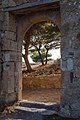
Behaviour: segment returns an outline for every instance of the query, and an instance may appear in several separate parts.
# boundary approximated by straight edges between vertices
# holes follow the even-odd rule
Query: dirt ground
[[[32,101],[39,102],[43,102],[48,103],[49,102],[56,103],[60,103],[60,89],[25,89],[27,90],[23,90],[23,100]]]
[[[44,66],[35,66],[37,65],[32,66],[33,70],[34,71],[30,73],[26,73],[24,70],[23,73],[23,95],[22,93],[23,97],[23,100],[31,101],[42,102],[53,102],[60,103],[60,75],[61,71],[60,70],[60,66],[59,61],[55,61],[54,63],[52,62]],[[56,86],[58,87],[55,87]],[[56,88],[58,89],[55,89]]]

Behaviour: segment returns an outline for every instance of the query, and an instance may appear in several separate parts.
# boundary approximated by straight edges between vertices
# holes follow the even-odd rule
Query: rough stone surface
[[[62,43],[63,45],[63,41],[64,43],[63,47],[62,45],[62,50],[63,51],[64,51],[64,55],[62,52],[62,68],[65,68],[61,70],[63,71],[62,84],[62,89],[63,87],[61,94],[62,107],[63,113],[61,114],[68,116],[67,113],[72,117],[72,116],[76,117],[80,116],[79,114],[80,108],[78,106],[80,105],[78,100],[79,98],[80,87],[79,84],[80,86],[79,79],[80,81],[79,72],[80,67],[79,65],[80,53],[79,55],[80,51],[79,44],[80,44],[79,40],[79,36],[78,35],[80,31],[80,23],[79,25],[80,17],[80,10],[79,5],[80,7],[80,2],[78,0],[74,0],[70,1],[66,0],[67,1],[61,1],[61,12],[62,20],[61,18],[62,26]],[[66,41],[64,42],[64,39]],[[73,112],[74,110],[75,112],[75,113]]]
[[[66,116],[70,115],[71,117],[74,116],[74,112],[77,117],[80,116],[80,106],[80,57],[80,1],[78,0],[60,0],[60,9],[57,9],[53,11],[53,9],[51,8],[47,10],[45,9],[41,11],[35,11],[35,13],[29,13],[17,15],[18,14],[15,15],[10,12],[3,12],[4,8],[9,7],[13,7],[17,5],[18,5],[19,8],[19,5],[28,2],[33,3],[31,2],[43,1],[41,0],[4,0],[1,2],[0,0],[0,101],[9,102],[22,99],[21,98],[22,83],[21,72],[21,51],[22,47],[21,47],[24,36],[27,31],[34,24],[43,21],[51,21],[55,23],[59,28],[62,34],[61,45],[61,49],[62,63],[61,61],[62,76],[61,89],[62,87],[61,94],[61,110],[64,116],[66,113]]]
[[[4,9],[6,7],[11,7],[16,6],[16,3],[12,0],[3,0],[2,4]]]
[[[14,14],[8,14],[10,13],[6,12],[4,14],[4,24],[3,24],[5,31],[12,32],[16,32],[16,16],[12,15]]]

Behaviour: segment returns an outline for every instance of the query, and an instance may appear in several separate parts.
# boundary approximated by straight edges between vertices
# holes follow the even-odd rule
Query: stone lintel
[[[45,0],[43,1],[33,2],[21,4],[22,5],[18,5],[14,7],[4,8],[3,11],[7,12],[11,12],[17,15],[18,14],[24,14],[33,12],[47,9],[55,9],[53,10],[61,8],[60,7],[60,0],[52,0],[54,1],[50,0]]]

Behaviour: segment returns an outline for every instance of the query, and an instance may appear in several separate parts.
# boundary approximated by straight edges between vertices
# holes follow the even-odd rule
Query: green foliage
[[[39,23],[33,26],[34,30],[33,28],[32,34],[31,41],[30,39],[31,46],[37,47],[39,49],[42,47],[46,48],[44,49],[49,49],[49,50],[53,48],[57,49],[58,48],[60,47],[60,32],[57,26],[51,23],[47,23],[43,22],[45,23]]]
[[[58,28],[55,24],[51,23],[41,22],[43,23],[39,23],[32,26],[31,36],[30,41],[30,47],[28,47],[32,50],[30,51],[33,52],[33,55],[31,56],[34,61],[36,62],[41,60],[43,66],[44,62],[45,59],[45,64],[47,64],[47,60],[49,59],[47,59],[49,56],[48,51],[54,48],[55,49],[61,48],[60,47],[60,40],[61,36],[60,32]]]
[[[41,62],[40,56],[39,55],[37,51],[33,51],[31,57],[32,58],[34,62]],[[44,50],[43,48],[41,51],[42,58],[44,62],[45,61],[46,55],[45,51]],[[50,54],[48,54],[48,57],[50,61],[52,55]]]

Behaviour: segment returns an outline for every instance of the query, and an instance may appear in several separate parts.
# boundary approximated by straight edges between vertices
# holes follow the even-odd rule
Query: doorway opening
[[[31,27],[26,33],[24,37],[22,48],[22,85],[23,86],[22,95],[23,100],[36,102],[51,103],[60,103],[60,97],[61,79],[60,61],[61,56],[60,54],[60,50],[61,44],[60,46],[61,36],[60,31],[58,27],[53,23],[52,22],[48,22],[44,21],[46,22],[40,22],[33,25]]]

